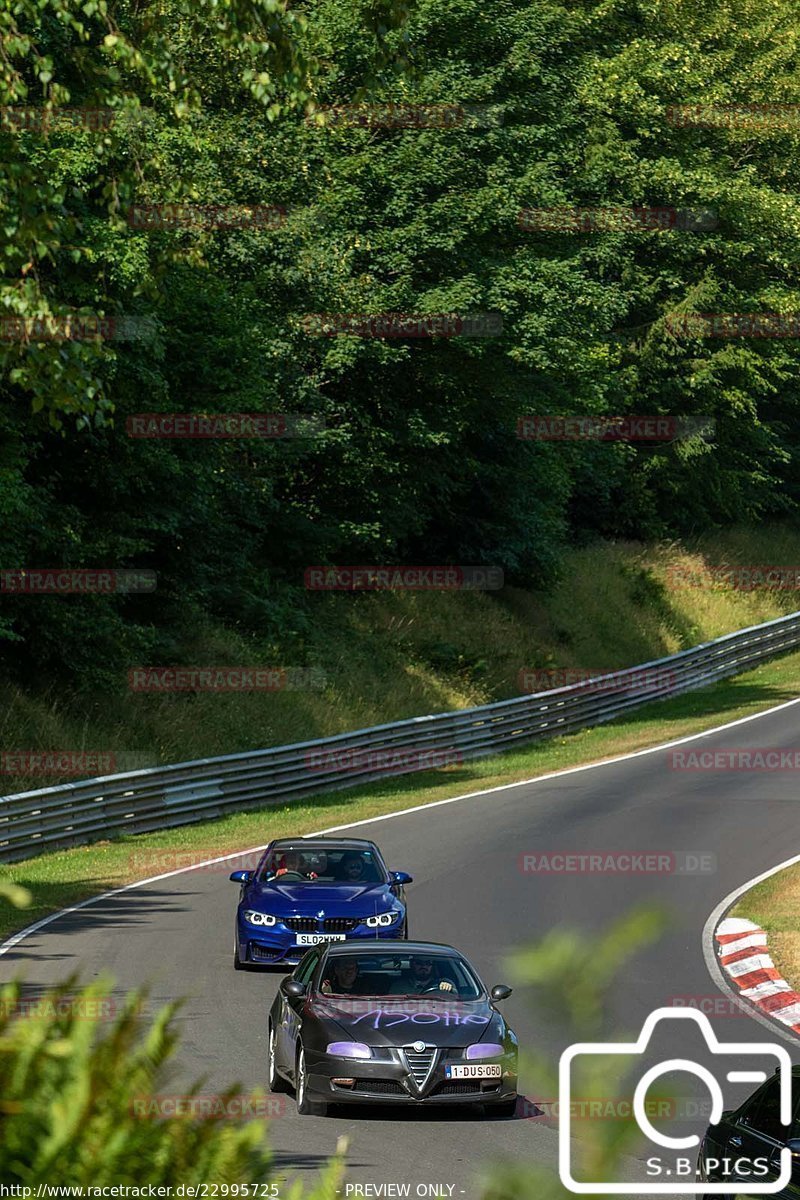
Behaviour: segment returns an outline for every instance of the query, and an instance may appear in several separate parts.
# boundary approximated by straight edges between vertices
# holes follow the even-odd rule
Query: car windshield
[[[484,989],[464,960],[455,955],[413,951],[389,956],[366,953],[330,956],[320,975],[317,988],[322,995],[386,997],[397,999],[425,996],[427,1000],[447,1002],[455,999],[470,1001],[479,1000],[484,994]]]
[[[324,848],[305,845],[281,845],[270,851],[260,868],[259,882],[299,882],[334,884],[375,884],[387,881],[385,871],[372,850],[341,847]]]

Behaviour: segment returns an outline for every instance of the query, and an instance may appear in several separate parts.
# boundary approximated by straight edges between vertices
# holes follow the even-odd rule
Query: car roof
[[[295,846],[302,844],[309,847],[335,848],[376,849],[375,843],[366,839],[350,838],[305,837],[300,835],[294,838],[286,837],[274,840],[270,845],[274,848],[289,846]]]
[[[360,940],[356,942],[334,943],[328,943],[327,950],[328,955],[333,957],[340,956],[351,957],[358,952],[364,950],[377,950],[382,951],[388,955],[401,951],[406,952],[438,954],[454,954],[464,958],[461,952],[449,945],[430,942],[380,939]]]

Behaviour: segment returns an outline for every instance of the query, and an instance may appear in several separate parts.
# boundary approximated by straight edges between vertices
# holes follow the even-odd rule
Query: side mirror
[[[401,886],[412,883],[413,879],[411,875],[403,871],[391,871],[390,874],[391,882]]]
[[[250,883],[254,873],[248,870],[238,870],[231,873],[229,877],[230,881],[242,884]]]
[[[800,1138],[790,1138],[786,1143],[786,1147],[790,1150],[793,1155],[800,1156]]]
[[[289,978],[283,981],[280,986],[281,990],[289,999],[297,999],[303,997],[306,992],[306,985],[299,981]]]
[[[506,985],[499,984],[493,986],[490,993],[491,1000],[495,1002],[501,1002],[508,998],[512,993],[512,988]]]

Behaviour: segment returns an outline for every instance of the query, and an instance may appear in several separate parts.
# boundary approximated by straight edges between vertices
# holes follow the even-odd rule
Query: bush
[[[173,1024],[176,1005],[166,1006],[148,1025],[140,1016],[146,994],[130,993],[116,1010],[108,979],[80,988],[72,978],[53,990],[34,997],[20,981],[0,989],[0,1177],[4,1183],[34,1186],[41,1182],[74,1185],[264,1184],[272,1174],[272,1158],[266,1142],[265,1120],[219,1120],[220,1111],[236,1112],[246,1103],[249,1111],[267,1102],[262,1093],[246,1097],[234,1086],[216,1098],[215,1111],[160,1120],[158,1097],[181,1090],[186,1109],[208,1109],[208,1100],[200,1104],[201,1084],[179,1089],[167,1081],[174,1074],[167,1069],[179,1040]],[[315,1195],[321,1199],[333,1196],[342,1173],[339,1158],[329,1166]]]

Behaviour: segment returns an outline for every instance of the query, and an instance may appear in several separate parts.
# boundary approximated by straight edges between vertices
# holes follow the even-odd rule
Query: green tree
[[[652,539],[795,513],[798,479],[796,340],[675,339],[665,321],[674,312],[792,310],[797,258],[797,126],[707,130],[671,124],[670,107],[702,101],[796,104],[794,12],[785,0],[763,7],[739,0],[723,15],[676,0],[642,8],[623,3],[504,0],[490,10],[473,0],[420,0],[411,12],[365,8],[351,0],[321,0],[281,26],[288,40],[262,93],[232,24],[218,42],[216,26],[166,3],[156,23],[136,10],[114,9],[122,41],[102,50],[108,19],[92,11],[85,45],[72,26],[36,25],[36,35],[70,86],[69,102],[106,102],[122,109],[106,139],[53,128],[48,137],[1,130],[9,177],[35,181],[38,214],[64,246],[45,271],[29,235],[13,234],[5,251],[17,265],[4,274],[13,311],[30,311],[27,288],[75,307],[154,316],[154,334],[130,343],[8,346],[0,467],[0,563],[147,566],[160,576],[154,596],[25,601],[7,598],[0,628],[7,664],[33,681],[65,674],[109,689],[135,657],[179,661],[185,633],[209,619],[299,651],[314,608],[302,588],[302,568],[317,562],[442,561],[497,563],[515,585],[546,587],[569,543],[602,535]],[[150,409],[311,413],[326,425],[318,436],[278,442],[145,442],[127,437],[125,420]],[[520,441],[516,421],[528,414],[663,414],[712,419],[715,432],[666,445]],[[489,338],[387,339],[309,336],[305,313],[490,312],[502,314],[502,334]],[[618,230],[581,235],[520,229],[520,209],[653,205],[717,213],[715,230]],[[276,229],[131,229],[124,208],[184,197],[199,203],[284,204],[288,219]],[[327,111],[366,98],[420,105],[485,105],[483,117],[446,129],[341,125]],[[17,59],[17,100],[42,89]],[[95,65],[84,75],[69,66],[78,51]],[[241,23],[249,9],[225,7],[221,17]],[[75,412],[63,438],[49,422]],[[127,60],[141,43],[148,70]]]

